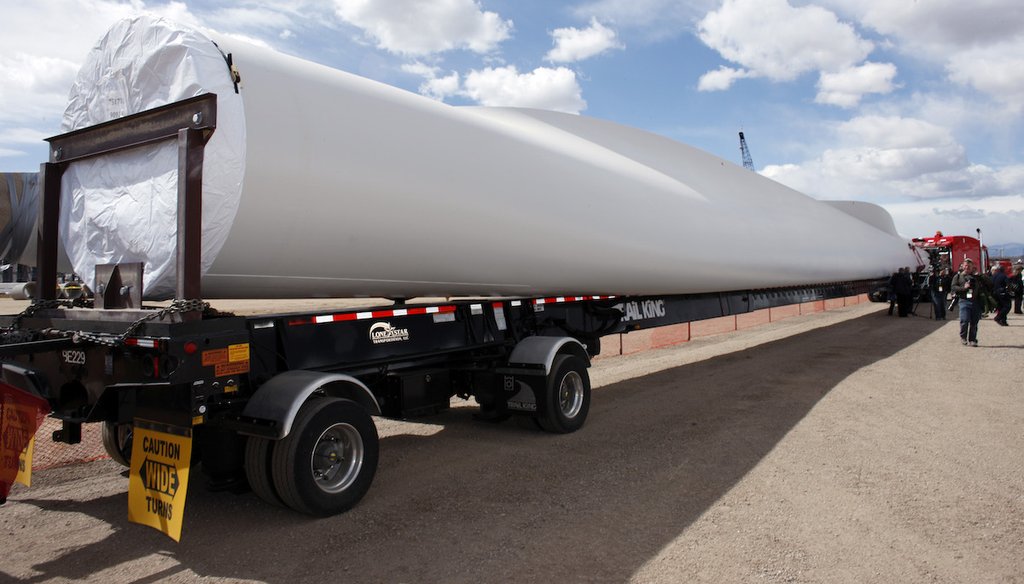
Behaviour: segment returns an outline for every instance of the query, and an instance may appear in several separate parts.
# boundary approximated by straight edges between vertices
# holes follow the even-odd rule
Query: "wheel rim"
[[[570,371],[562,378],[558,392],[558,403],[561,413],[568,419],[574,418],[582,410],[584,391],[584,386],[582,378],[577,371]]]
[[[134,424],[118,424],[116,430],[118,446],[122,453],[122,455],[126,460],[130,459],[133,444]]]
[[[329,493],[338,493],[352,485],[360,471],[364,456],[364,447],[362,439],[356,428],[348,424],[338,423],[327,428],[320,436],[314,446],[311,456],[311,468],[315,484],[323,491]]]

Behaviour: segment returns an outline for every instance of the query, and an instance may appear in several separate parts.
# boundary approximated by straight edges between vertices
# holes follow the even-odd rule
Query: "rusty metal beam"
[[[177,221],[177,251],[176,264],[177,272],[176,299],[201,299],[201,280],[202,180],[204,160],[204,148],[208,138],[201,130],[189,129],[179,129],[178,134],[178,198]]]
[[[201,299],[202,178],[205,146],[215,129],[217,121],[217,95],[212,93],[202,95],[46,139],[50,146],[50,162],[41,165],[42,191],[40,229],[38,235],[39,300],[55,300],[57,292],[57,260],[61,189],[61,178],[68,166],[74,162],[171,139],[178,140],[178,249],[176,261],[178,279],[176,293],[178,299]]]
[[[212,133],[217,121],[216,94],[205,94],[195,97],[67,133],[46,139],[50,144],[50,163],[68,163],[86,158],[114,152],[176,137],[179,130],[184,128],[199,129]]]
[[[50,163],[42,163],[40,169],[41,191],[39,230],[37,234],[37,255],[38,301],[56,301],[57,291],[58,232],[59,228],[61,181],[66,165]]]

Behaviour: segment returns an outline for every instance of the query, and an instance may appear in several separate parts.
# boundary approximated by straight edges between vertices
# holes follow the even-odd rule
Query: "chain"
[[[192,300],[174,300],[169,306],[154,313],[141,318],[131,324],[125,332],[120,335],[121,342],[130,336],[146,322],[157,319],[163,320],[165,317],[175,313],[185,313],[195,311],[205,311],[210,305],[202,300],[194,299]]]
[[[28,318],[32,316],[37,312],[41,310],[56,308],[63,306],[68,307],[72,307],[72,301],[68,300],[43,300],[33,302],[20,313],[14,316],[9,327],[7,327],[7,331],[12,332],[19,329],[21,322],[24,318]]]
[[[71,337],[75,343],[88,342],[113,348],[124,344],[125,340],[132,335],[147,322],[155,320],[161,320],[173,314],[196,311],[205,312],[210,308],[209,303],[196,299],[191,300],[175,300],[167,307],[151,313],[135,321],[120,335],[100,335],[83,331],[68,331],[52,329],[47,329],[41,332],[48,336],[58,336]],[[22,318],[29,317],[39,310],[71,305],[69,301],[58,300],[54,301],[42,301],[31,305],[14,319],[10,328],[12,331],[17,328]]]

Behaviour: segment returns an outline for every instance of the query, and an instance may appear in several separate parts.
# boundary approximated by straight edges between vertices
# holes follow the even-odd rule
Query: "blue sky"
[[[453,104],[512,105],[564,110],[635,126],[687,143],[740,164],[737,131],[744,130],[758,172],[817,198],[864,200],[884,205],[907,237],[935,232],[971,234],[980,227],[989,243],[1024,241],[1024,151],[1018,139],[1024,129],[1024,6],[1020,0],[822,0],[810,3],[793,0],[595,0],[571,2],[528,0],[385,0],[182,2],[87,0],[0,0],[6,33],[0,37],[0,171],[35,171],[47,155],[41,139],[58,132],[70,85],[89,48],[115,20],[145,11],[246,39]]]

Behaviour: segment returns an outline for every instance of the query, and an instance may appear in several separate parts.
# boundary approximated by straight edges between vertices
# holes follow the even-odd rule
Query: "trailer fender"
[[[261,386],[247,403],[242,413],[244,417],[275,421],[276,436],[262,436],[278,439],[283,438],[289,434],[294,420],[300,408],[315,391],[327,396],[342,398],[351,400],[362,406],[370,415],[380,415],[381,411],[378,401],[367,386],[357,379],[349,375],[301,370],[295,370],[279,374]]]
[[[543,366],[545,375],[550,374],[555,357],[559,354],[566,354],[579,356],[589,368],[590,360],[585,346],[575,338],[569,337],[531,336],[520,341],[512,351],[509,357],[509,365],[524,365]]]

